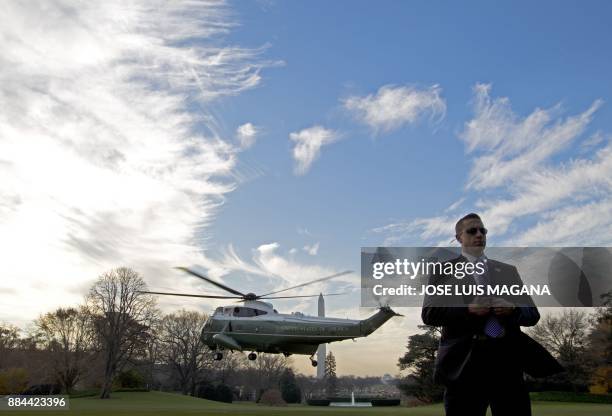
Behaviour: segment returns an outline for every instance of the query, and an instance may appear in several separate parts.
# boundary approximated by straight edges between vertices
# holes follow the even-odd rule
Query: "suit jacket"
[[[467,306],[475,297],[470,295],[451,298],[434,295],[425,297],[422,310],[422,320],[427,325],[443,327],[434,370],[434,378],[436,382],[447,384],[459,378],[470,360],[476,338],[484,334],[484,327],[489,315],[481,317],[469,313]],[[502,342],[512,343],[512,351],[516,351],[516,357],[526,373],[535,377],[546,376],[564,370],[545,348],[520,330],[520,326],[533,326],[538,322],[540,315],[530,296],[505,297],[516,306],[511,315],[498,319],[506,331]],[[489,259],[487,263],[488,273],[489,284],[523,284],[515,267],[504,263]],[[452,275],[432,275],[429,280],[429,284],[470,285],[477,284],[471,275],[459,280]],[[464,256],[449,261],[454,264],[468,261]]]

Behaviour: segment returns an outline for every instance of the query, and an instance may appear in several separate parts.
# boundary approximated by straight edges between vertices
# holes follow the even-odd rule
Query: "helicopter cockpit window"
[[[217,308],[216,308],[213,314],[214,315],[222,315],[223,313],[223,307],[219,307]]]

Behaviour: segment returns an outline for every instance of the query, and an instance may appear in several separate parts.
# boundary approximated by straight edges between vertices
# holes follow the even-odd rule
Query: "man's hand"
[[[504,317],[510,315],[514,309],[514,305],[508,301],[501,298],[493,298],[491,301],[491,305],[493,312],[495,316]]]
[[[468,312],[474,315],[479,316],[484,316],[488,314],[490,310],[490,301],[482,297],[476,297],[471,304],[468,305]]]

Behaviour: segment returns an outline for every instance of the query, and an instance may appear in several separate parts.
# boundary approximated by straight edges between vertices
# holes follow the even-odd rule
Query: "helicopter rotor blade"
[[[184,267],[175,267],[178,269],[194,276],[202,279],[222,289],[238,296],[245,297],[246,295],[236,290],[224,285],[205,276],[188,268]]]
[[[230,296],[208,295],[187,294],[181,293],[161,292],[147,291],[137,291],[140,293],[152,294],[161,295],[180,296],[187,297],[210,298],[213,299],[242,299],[241,297],[235,296]]]
[[[306,295],[286,296],[277,296],[258,298],[261,299],[283,299],[296,298],[317,297],[321,295],[321,294],[315,294],[317,295]],[[335,296],[348,294],[348,292],[341,292],[343,293],[338,293],[322,294],[325,297],[328,296]]]
[[[266,296],[298,288],[306,286],[311,284],[328,280],[344,275],[352,273],[352,271],[348,270],[318,279],[314,280],[294,286],[276,291],[257,296],[258,299]]]

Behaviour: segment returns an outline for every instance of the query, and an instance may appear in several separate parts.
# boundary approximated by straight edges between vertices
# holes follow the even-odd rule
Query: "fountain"
[[[371,402],[356,402],[354,392],[351,392],[351,401],[350,403],[346,402],[332,402],[328,405],[330,406],[339,407],[372,407],[372,406]]]

